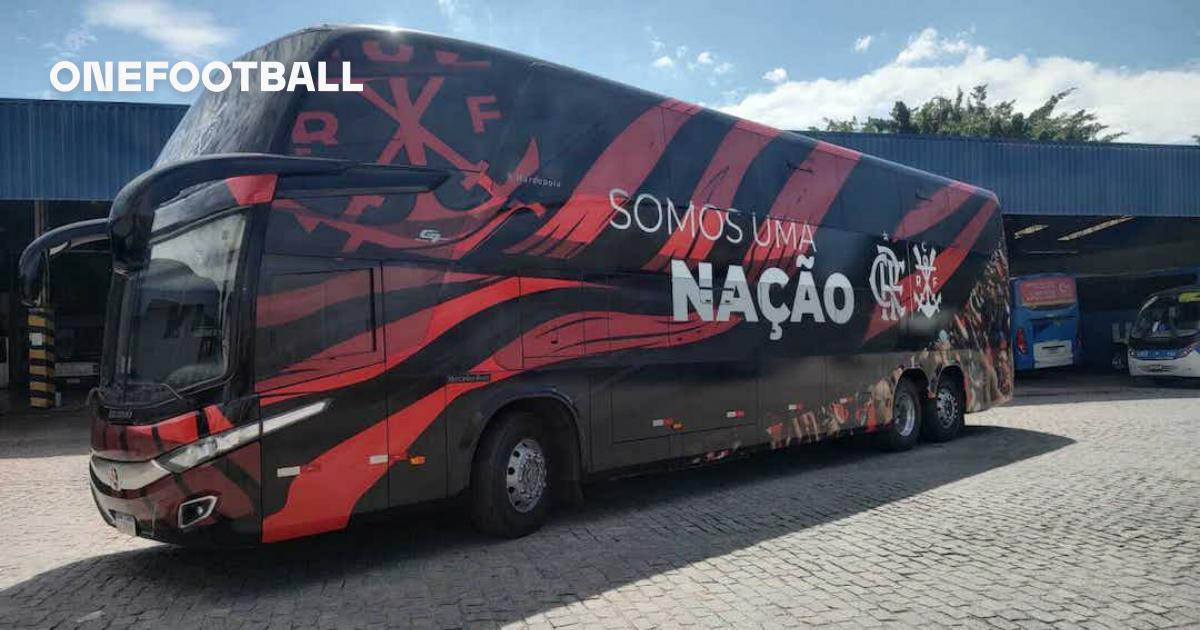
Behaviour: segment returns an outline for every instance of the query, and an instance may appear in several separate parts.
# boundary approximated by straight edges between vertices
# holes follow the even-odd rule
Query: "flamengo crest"
[[[900,278],[905,268],[905,263],[899,260],[892,249],[884,245],[877,245],[877,255],[872,264],[869,277],[869,281],[872,293],[877,303],[882,309],[882,319],[888,321],[900,319],[906,313],[903,301],[903,287],[900,283]]]
[[[938,279],[936,275],[936,249],[926,244],[921,244],[912,248],[915,260],[915,270],[919,273],[914,277],[915,285],[915,297],[917,304],[916,309],[928,318],[932,318],[939,310],[942,297],[935,289]]]

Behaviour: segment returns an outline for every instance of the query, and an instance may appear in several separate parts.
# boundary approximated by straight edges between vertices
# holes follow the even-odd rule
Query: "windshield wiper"
[[[187,402],[185,398],[174,388],[165,381],[160,383],[164,387],[177,399],[182,402]]]

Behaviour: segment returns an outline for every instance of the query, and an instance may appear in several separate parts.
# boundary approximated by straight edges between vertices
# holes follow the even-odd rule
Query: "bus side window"
[[[444,313],[453,308],[440,306],[441,302],[453,300],[464,302],[472,291],[476,291],[485,284],[478,274],[449,274],[445,265],[431,265],[395,262],[383,264],[384,313],[388,328],[385,341],[387,355],[400,373],[427,372],[429,367],[415,365],[408,359],[436,340],[433,329],[435,317],[442,316],[437,331],[452,326],[455,320]]]
[[[292,270],[266,274],[260,286],[257,313],[256,373],[259,379],[271,378],[281,385],[303,381],[374,363],[382,359],[382,348],[376,331],[378,312],[377,296],[378,274],[373,267],[318,271]]]

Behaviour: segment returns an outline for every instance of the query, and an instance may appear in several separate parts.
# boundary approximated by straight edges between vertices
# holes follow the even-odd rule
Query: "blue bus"
[[[1012,279],[1012,328],[1015,370],[1023,371],[1080,364],[1082,357],[1080,338],[1080,313],[1074,276],[1060,274],[1037,274]]]

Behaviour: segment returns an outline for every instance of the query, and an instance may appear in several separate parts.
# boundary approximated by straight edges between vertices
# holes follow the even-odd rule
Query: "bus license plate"
[[[115,527],[118,531],[131,536],[137,536],[137,527],[136,520],[132,515],[119,512],[112,512]]]

